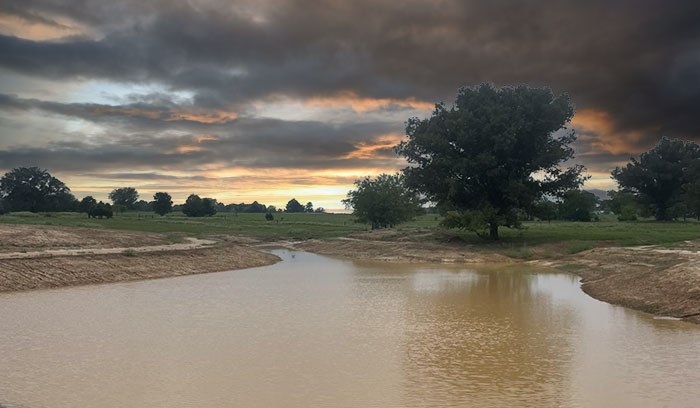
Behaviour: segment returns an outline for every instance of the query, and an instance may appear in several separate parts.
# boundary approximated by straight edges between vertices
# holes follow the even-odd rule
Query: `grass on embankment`
[[[633,222],[618,222],[614,216],[604,215],[599,222],[525,222],[520,230],[504,228],[499,229],[501,239],[496,242],[485,241],[471,232],[447,231],[438,227],[441,217],[434,215],[425,215],[399,226],[394,234],[384,235],[382,239],[410,239],[414,235],[422,235],[416,239],[426,239],[425,232],[435,232],[429,239],[454,243],[461,242],[481,250],[498,252],[519,259],[554,257],[578,252],[600,246],[626,246],[659,244],[669,246],[687,240],[700,239],[700,223],[695,221],[662,223],[649,220]],[[222,234],[239,235],[265,239],[298,239],[339,237],[370,230],[367,225],[355,223],[353,216],[346,214],[303,214],[276,213],[274,221],[266,221],[263,214],[218,214],[211,217],[191,218],[177,212],[161,217],[152,213],[129,212],[117,215],[111,219],[89,219],[85,214],[69,213],[48,213],[44,214],[16,213],[0,216],[0,223],[31,224],[129,230],[164,233],[178,232],[194,236],[206,234]]]

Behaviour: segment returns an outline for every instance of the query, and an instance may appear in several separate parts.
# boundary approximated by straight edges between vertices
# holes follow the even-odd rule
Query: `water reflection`
[[[141,282],[0,295],[0,405],[15,407],[232,406],[296,407],[527,406],[619,407],[692,406],[700,399],[700,363],[700,328],[681,322],[652,320],[649,316],[595,301],[581,292],[575,276],[517,267],[489,266],[471,268],[356,263],[280,250],[284,262],[265,268]]]

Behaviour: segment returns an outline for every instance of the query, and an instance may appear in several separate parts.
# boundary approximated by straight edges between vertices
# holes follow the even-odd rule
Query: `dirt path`
[[[123,254],[153,252],[187,250],[198,249],[210,245],[216,244],[217,241],[193,238],[183,238],[187,242],[165,245],[159,245],[136,247],[98,248],[76,249],[52,249],[37,251],[0,253],[0,260],[7,259],[25,259],[58,256],[77,256],[94,255]]]

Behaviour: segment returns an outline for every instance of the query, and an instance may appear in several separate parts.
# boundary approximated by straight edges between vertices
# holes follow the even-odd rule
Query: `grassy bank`
[[[603,216],[601,221],[588,223],[556,221],[552,222],[526,222],[523,229],[517,230],[501,228],[501,239],[497,242],[484,241],[473,233],[443,230],[439,226],[440,217],[433,215],[425,215],[401,226],[391,233],[376,232],[366,235],[380,240],[427,240],[426,233],[430,233],[429,239],[463,244],[498,252],[517,258],[545,257],[575,253],[598,246],[626,246],[658,244],[672,246],[685,240],[700,239],[700,223],[694,221],[661,223],[650,220],[631,222],[618,222],[614,216]],[[213,234],[240,235],[264,239],[297,239],[341,237],[369,231],[369,226],[356,223],[350,214],[275,214],[275,221],[266,221],[263,214],[218,214],[212,217],[190,218],[178,212],[162,217],[148,213],[126,213],[118,215],[111,219],[89,219],[84,214],[70,213],[48,213],[44,214],[15,213],[0,216],[0,223],[15,224],[30,224],[81,227],[165,233],[176,232],[194,236]]]

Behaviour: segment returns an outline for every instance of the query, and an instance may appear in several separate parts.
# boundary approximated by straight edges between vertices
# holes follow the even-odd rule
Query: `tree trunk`
[[[494,222],[490,224],[490,238],[493,240],[497,240],[498,238],[498,224]]]

